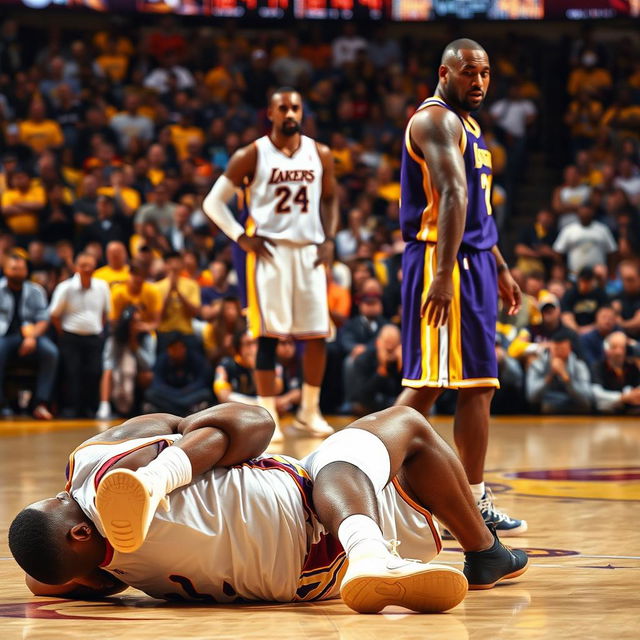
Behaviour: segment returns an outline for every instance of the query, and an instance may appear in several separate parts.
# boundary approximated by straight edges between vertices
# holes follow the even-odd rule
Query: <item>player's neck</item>
[[[434,96],[439,98],[443,101],[460,116],[465,119],[468,119],[470,115],[470,111],[463,110],[457,107],[449,101],[445,95],[439,84],[434,92]]]
[[[273,144],[281,151],[287,155],[291,156],[297,151],[301,143],[301,134],[297,133],[291,136],[284,136],[276,131],[272,131],[269,137]]]

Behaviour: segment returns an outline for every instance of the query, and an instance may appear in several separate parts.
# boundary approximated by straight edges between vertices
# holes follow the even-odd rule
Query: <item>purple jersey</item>
[[[464,158],[468,200],[465,226],[461,248],[480,250],[491,249],[497,242],[498,238],[496,225],[493,219],[490,200],[491,196],[492,172],[491,154],[486,145],[477,122],[469,116],[466,120],[457,114],[463,126],[463,133],[459,145]],[[404,241],[418,240],[426,242],[437,242],[437,226],[440,195],[433,184],[428,164],[417,150],[412,147],[410,136],[411,119],[406,127],[402,158],[401,175],[400,223]],[[439,97],[431,97],[424,101],[415,113],[432,106],[440,106],[457,113]]]

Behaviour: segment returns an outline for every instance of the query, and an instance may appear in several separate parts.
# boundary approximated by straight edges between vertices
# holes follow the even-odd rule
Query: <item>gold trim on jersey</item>
[[[328,596],[334,592],[340,585],[346,572],[348,565],[346,554],[342,551],[328,566],[318,568],[302,573],[297,583],[296,592],[304,589],[304,596],[296,595],[293,599],[294,602],[309,601]],[[303,587],[313,587],[307,591]]]
[[[428,164],[424,158],[419,155],[413,147],[411,141],[411,129],[413,118],[420,112],[430,106],[440,106],[447,108],[446,102],[435,96],[424,101],[418,108],[411,118],[405,130],[404,144],[410,156],[421,169],[423,179],[422,183],[426,201],[426,205],[421,215],[420,229],[416,236],[416,240],[437,243],[437,224],[440,195],[432,182]],[[463,155],[467,145],[467,138],[463,130],[458,145]],[[473,122],[466,128],[473,133]],[[479,126],[473,121],[479,130]]]

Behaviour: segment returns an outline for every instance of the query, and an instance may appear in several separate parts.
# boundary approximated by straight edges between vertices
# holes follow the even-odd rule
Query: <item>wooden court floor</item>
[[[291,605],[193,607],[162,604],[131,588],[107,602],[95,603],[30,597],[20,570],[9,555],[6,536],[11,519],[25,504],[53,495],[64,486],[64,471],[69,451],[105,425],[85,422],[54,422],[50,424],[15,421],[0,422],[0,640],[109,638],[130,640],[255,638],[351,640],[442,639],[446,640],[629,638],[640,639],[640,420],[621,418],[499,418],[493,419],[487,470],[500,506],[530,523],[527,536],[511,539],[512,546],[528,549],[532,559],[529,571],[519,580],[487,592],[471,592],[460,606],[445,615],[418,615],[390,608],[378,616],[355,615],[339,601]],[[281,450],[300,457],[316,444],[312,439],[287,440]],[[453,541],[445,541],[440,560],[461,567],[462,556]],[[451,419],[434,417],[433,423],[443,436],[451,441]]]

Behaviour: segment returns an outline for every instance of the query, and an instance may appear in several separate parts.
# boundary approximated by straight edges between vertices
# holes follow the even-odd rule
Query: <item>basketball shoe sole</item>
[[[434,613],[446,611],[454,607],[464,599],[468,589],[468,584],[464,574],[455,568],[437,564],[407,563],[402,567],[390,569],[378,562],[369,567],[359,571],[357,575],[350,577],[348,570],[340,590],[341,596],[346,605],[360,613],[377,613],[389,605],[401,606],[422,613]],[[376,570],[375,564],[380,565]]]
[[[99,484],[96,496],[96,506],[106,537],[115,550],[124,553],[132,553],[139,549],[145,540],[154,515],[159,505],[168,511],[169,503],[162,491],[146,484],[139,475],[129,469],[119,469],[107,473]]]

